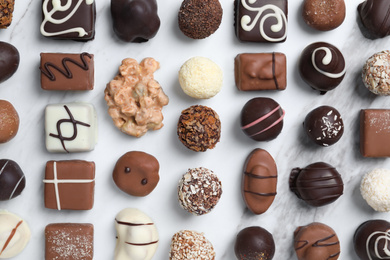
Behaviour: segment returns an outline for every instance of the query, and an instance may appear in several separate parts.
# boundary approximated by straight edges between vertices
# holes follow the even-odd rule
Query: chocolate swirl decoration
[[[371,233],[368,237],[366,242],[366,246],[367,256],[369,260],[378,259],[390,259],[390,252],[389,248],[390,236],[390,229],[389,229],[384,232],[382,231],[378,231]],[[374,244],[374,248],[370,250],[370,243],[373,238],[375,240]],[[370,251],[375,253],[374,257],[369,253]],[[380,246],[381,240],[385,240],[381,244],[382,245],[384,246]],[[383,253],[387,257],[383,258]]]
[[[319,47],[314,50],[311,58],[312,64],[316,71],[317,71],[323,75],[330,78],[336,79],[340,78],[344,76],[346,72],[345,64],[343,63],[341,71],[334,71],[332,70],[336,70],[338,65],[339,65],[338,59],[340,59],[339,57],[335,56],[338,53],[334,51],[333,52],[335,55],[332,54],[331,46],[327,47]],[[317,52],[321,52],[319,51],[325,52],[325,56],[321,59],[321,64],[318,64],[318,61]],[[322,63],[322,67],[326,66],[327,70],[327,71],[324,70],[320,68]]]

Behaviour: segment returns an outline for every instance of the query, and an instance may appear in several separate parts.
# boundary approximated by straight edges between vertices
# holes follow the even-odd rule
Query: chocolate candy
[[[253,42],[282,42],[286,40],[287,36],[287,25],[288,5],[287,0],[235,0],[235,33],[239,40]]]
[[[242,185],[241,190],[246,206],[255,214],[261,214],[267,211],[271,205],[276,195],[277,183],[277,167],[273,158],[266,150],[260,149],[255,149],[248,156],[244,165],[244,170],[242,178]]]
[[[386,50],[374,54],[368,59],[362,69],[362,79],[365,86],[368,90],[377,95],[386,96],[390,95],[390,85],[389,81],[390,75],[390,50]]]
[[[157,12],[158,8],[156,0],[111,0],[111,14],[113,21],[113,26],[115,34],[122,40],[128,42],[136,42],[138,43],[145,42],[154,37],[158,32],[160,25],[160,20]]]
[[[5,100],[0,100],[0,144],[5,143],[9,141],[16,136],[17,133],[19,128],[19,117],[17,112],[11,103]]]
[[[54,223],[46,226],[45,231],[45,249],[46,247],[45,256],[45,260],[59,259],[76,260],[80,259],[87,260],[93,260],[94,236],[94,226],[91,224],[67,223]]]
[[[9,200],[16,197],[20,195],[23,190],[24,190],[26,181],[25,176],[19,165],[15,161],[6,159],[1,159],[0,162],[0,201]]]
[[[343,135],[344,129],[343,121],[339,112],[335,108],[328,106],[321,106],[308,113],[303,123],[304,129],[308,137],[314,142],[319,145],[327,147],[336,143],[341,137]]]
[[[338,238],[334,230],[330,227],[321,223],[315,222],[305,226],[301,226],[296,229],[294,233],[294,247],[298,260],[317,260],[315,259],[324,260],[329,259],[336,260],[340,257],[340,243]]]
[[[315,29],[322,31],[327,31],[332,30],[336,28],[342,24],[345,18],[345,5],[344,0],[329,0],[325,1],[321,0],[305,0],[303,6],[302,15],[305,22],[310,26]]]
[[[263,228],[256,226],[251,226],[253,227],[248,227],[240,231],[237,235],[234,247],[235,255],[238,260],[260,260],[258,259],[266,260],[272,260],[275,252],[275,245],[272,234]]]
[[[173,235],[171,242],[170,250],[169,255],[169,260],[197,259],[202,260],[215,260],[215,252],[213,246],[209,240],[203,234],[196,231],[186,230],[181,230]]]
[[[390,185],[390,170],[377,168],[365,174],[361,182],[360,189],[360,193],[370,207],[371,206],[375,211],[382,212],[390,212],[390,200],[388,199],[390,196],[390,192],[388,188]]]
[[[113,179],[116,185],[123,191],[131,195],[136,196],[145,196],[151,193],[159,182],[159,163],[157,159],[153,156],[149,154],[143,152],[135,151],[131,151],[133,152],[128,152],[118,159],[113,172]]]
[[[13,0],[0,0],[0,29],[5,29],[11,25],[14,8],[15,1]]]
[[[41,74],[41,88],[47,90],[92,90],[94,86],[94,54],[84,53],[78,54],[52,53],[41,53],[41,62],[40,66]]]
[[[385,259],[390,256],[389,250],[390,251],[389,237],[390,223],[385,220],[377,220],[370,220],[363,223],[358,227],[354,235],[353,242],[355,251],[358,256],[360,260],[374,260]]]
[[[273,139],[277,137],[280,133],[283,127],[283,120],[285,112],[277,102],[270,98],[257,97],[250,100],[246,103],[241,112],[241,128],[246,135],[252,139],[256,141],[268,141]]]
[[[304,200],[308,204],[312,206],[323,206],[331,203],[338,199],[343,193],[343,182],[341,176],[333,166],[323,162],[318,162],[309,165],[304,168],[295,168],[291,171],[289,183],[290,190],[296,194],[298,198]]]
[[[286,71],[286,56],[282,53],[248,53],[238,54],[235,59],[235,83],[238,89],[242,91],[265,90],[284,90],[287,84]]]
[[[133,259],[138,259],[151,260],[158,246],[159,240],[159,236],[155,225],[152,219],[140,210],[132,208],[126,208],[118,213],[115,218],[115,226],[117,234],[116,239],[116,244],[114,256],[114,260]]]
[[[324,95],[326,92],[335,88],[340,84],[344,77],[346,72],[345,61],[343,56],[337,47],[325,42],[317,42],[309,45],[302,51],[299,63],[299,71],[302,79],[315,90],[319,90]]]
[[[43,36],[56,39],[62,39],[84,41],[93,40],[95,35],[95,31],[96,9],[95,0],[67,0],[66,2],[61,0],[42,0],[42,22],[40,27],[40,31]]]
[[[12,45],[8,43],[0,41],[0,83],[4,82],[5,81],[11,77],[16,71],[18,69],[19,65],[20,58],[18,50]]]
[[[388,19],[388,15],[390,11],[390,2],[387,0],[364,0],[358,7],[358,11],[360,19],[362,25],[361,29],[364,36],[371,39],[382,38],[390,35],[390,19]]]

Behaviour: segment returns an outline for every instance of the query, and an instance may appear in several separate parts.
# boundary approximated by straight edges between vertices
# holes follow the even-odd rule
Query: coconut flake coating
[[[377,95],[390,95],[390,53],[389,49],[384,51],[380,52],[373,55],[368,59],[363,67],[362,72],[362,78],[365,86],[373,93]]]
[[[213,246],[207,239],[204,235],[205,234],[194,231],[187,230],[183,230],[174,234],[172,238],[170,251],[169,255],[169,259],[172,260],[194,259],[201,260],[215,260],[215,252]]]
[[[384,169],[375,169],[364,176],[361,183],[360,189],[362,196],[371,207],[375,210],[381,212],[390,212],[390,170]]]

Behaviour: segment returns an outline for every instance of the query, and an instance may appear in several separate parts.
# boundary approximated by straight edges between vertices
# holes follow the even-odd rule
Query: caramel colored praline
[[[17,133],[19,128],[19,117],[17,112],[11,103],[5,100],[0,100],[0,143],[5,143],[9,141],[16,136]]]

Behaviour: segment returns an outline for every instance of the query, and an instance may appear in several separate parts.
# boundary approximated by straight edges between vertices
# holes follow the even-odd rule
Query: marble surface
[[[389,97],[378,97],[368,92],[361,83],[360,70],[366,59],[374,53],[386,49],[390,43],[390,37],[373,41],[363,37],[358,27],[356,7],[360,1],[347,0],[347,18],[340,27],[330,32],[318,32],[308,27],[301,18],[301,1],[289,0],[289,24],[287,41],[279,44],[260,44],[239,42],[234,35],[233,22],[233,1],[221,0],[224,12],[221,26],[215,34],[205,40],[193,40],[185,37],[177,27],[177,14],[181,1],[177,0],[158,1],[161,27],[156,37],[147,43],[137,44],[121,42],[113,33],[108,0],[97,1],[96,39],[86,43],[46,39],[40,35],[39,28],[41,18],[40,1],[32,0],[16,1],[13,24],[9,28],[0,32],[0,40],[12,43],[19,49],[21,57],[20,67],[14,76],[0,85],[0,98],[11,101],[19,113],[21,122],[19,133],[11,142],[0,145],[0,157],[16,160],[25,172],[27,183],[22,195],[10,201],[0,202],[0,207],[24,217],[32,229],[32,239],[24,251],[13,259],[44,259],[44,229],[47,224],[61,222],[93,223],[95,227],[95,260],[112,259],[115,245],[114,217],[122,209],[128,207],[138,208],[154,219],[160,235],[160,243],[154,259],[167,259],[172,235],[182,229],[202,231],[214,245],[218,259],[234,259],[233,245],[237,232],[247,226],[259,225],[272,232],[276,245],[275,259],[296,259],[293,249],[293,232],[296,227],[316,221],[322,222],[332,227],[339,236],[342,250],[340,259],[347,260],[357,259],[352,246],[353,234],[358,225],[368,219],[390,219],[389,213],[376,213],[367,205],[359,193],[360,178],[367,172],[375,168],[390,168],[390,159],[364,159],[359,152],[358,112],[363,108],[385,108],[389,103]],[[108,114],[103,92],[106,84],[114,77],[121,60],[129,56],[140,61],[145,57],[154,57],[162,66],[155,76],[170,99],[169,105],[164,108],[164,127],[160,130],[148,133],[140,139],[127,136],[115,128]],[[74,154],[53,154],[46,151],[44,143],[44,107],[49,104],[74,101],[90,102],[97,108],[99,128],[99,141],[94,151]],[[82,159],[96,162],[96,187],[94,208],[89,211],[57,211],[44,208],[43,197],[43,179],[46,160]],[[84,51],[95,54],[95,90],[86,92],[50,92],[40,89],[39,52],[80,52]],[[240,52],[267,52],[278,51],[286,54],[288,66],[288,86],[284,92],[239,92],[234,85],[233,59]],[[276,160],[279,172],[278,185],[278,195],[269,210],[262,215],[254,215],[246,209],[240,193],[241,174],[244,161],[251,150],[258,147],[268,150]],[[316,41],[327,41],[339,47],[345,57],[347,65],[347,74],[339,87],[323,96],[312,90],[301,80],[297,70],[297,62],[301,51],[309,44]],[[344,194],[335,203],[319,208],[310,207],[298,200],[288,187],[289,172],[294,167],[302,167],[317,161],[324,161],[335,166],[341,174],[345,185]],[[209,214],[199,217],[193,216],[181,209],[177,200],[176,187],[180,177],[187,169],[200,166],[207,167],[217,173],[223,184],[222,198],[216,208]],[[126,151],[138,150],[153,154],[160,162],[160,183],[149,196],[141,198],[132,197],[120,191],[112,181],[112,171],[117,159]],[[202,153],[196,153],[189,150],[180,143],[176,135],[176,124],[182,110],[194,104],[208,105],[216,110],[222,120],[222,137],[215,149]],[[270,142],[257,143],[246,137],[241,131],[239,125],[239,116],[242,106],[250,99],[257,96],[273,97],[286,111],[283,130],[278,138]],[[183,93],[178,82],[178,70],[187,59],[194,56],[205,56],[219,64],[224,73],[223,90],[210,100],[194,100]],[[302,127],[303,119],[310,110],[321,105],[335,106],[343,116],[346,131],[339,142],[333,146],[325,148],[311,143],[304,135]]]

